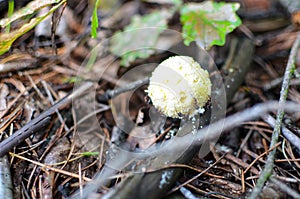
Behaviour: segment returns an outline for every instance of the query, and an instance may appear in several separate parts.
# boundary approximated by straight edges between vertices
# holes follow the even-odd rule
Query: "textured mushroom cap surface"
[[[201,67],[193,58],[186,56],[175,56],[167,59],[157,66],[157,68],[153,71],[148,88],[147,92],[152,101],[153,105],[160,111],[167,116],[177,118],[181,115],[190,115],[194,114],[197,109],[202,107],[206,104],[210,97],[211,93],[211,83],[208,72]]]

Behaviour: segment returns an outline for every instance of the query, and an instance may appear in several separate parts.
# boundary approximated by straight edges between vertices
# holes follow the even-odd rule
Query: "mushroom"
[[[210,98],[211,92],[211,83],[208,72],[201,67],[192,57],[184,56],[174,56],[165,60],[157,66],[157,68],[153,71],[148,88],[146,91],[153,104],[157,109],[168,117],[179,118],[183,115],[187,115],[192,116],[204,107],[207,102]]]

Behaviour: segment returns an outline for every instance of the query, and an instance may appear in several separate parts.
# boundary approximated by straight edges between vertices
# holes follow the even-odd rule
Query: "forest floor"
[[[237,0],[241,6],[237,13],[242,20],[242,25],[227,35],[225,45],[212,47],[206,51],[199,49],[195,42],[185,47],[181,34],[182,27],[178,10],[166,19],[162,13],[155,21],[166,22],[168,28],[160,32],[149,29],[140,18],[134,18],[158,11],[171,9],[171,2],[162,0],[129,1],[104,1],[107,5],[101,4],[98,13],[99,25],[96,38],[91,38],[91,23],[94,7],[93,1],[73,0],[61,5],[48,20],[44,20],[37,26],[19,37],[8,51],[0,56],[0,155],[0,198],[85,198],[255,198],[300,198],[300,49],[300,5],[292,6],[283,1],[259,0]],[[151,73],[163,60],[176,55],[186,55],[192,57],[208,70],[213,84],[211,98],[204,108],[206,112],[193,118],[184,117],[176,118],[165,117],[154,108],[146,92]],[[133,18],[138,21],[143,29],[122,35],[121,41],[115,33],[127,28]],[[143,54],[124,54],[150,42],[153,35],[158,37],[157,45],[141,50]],[[17,30],[26,18],[11,24],[10,31]],[[15,2],[15,9],[24,7],[28,1]],[[1,13],[6,13],[8,4],[3,3]],[[38,14],[49,13],[49,9],[41,9]]]

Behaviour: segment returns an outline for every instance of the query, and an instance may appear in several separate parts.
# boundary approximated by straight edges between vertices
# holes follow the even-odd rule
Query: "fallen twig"
[[[148,83],[149,81],[149,77],[142,79],[128,84],[125,86],[118,88],[117,88],[113,90],[107,90],[104,95],[98,95],[97,97],[99,102],[104,101],[106,101],[111,99],[120,94],[134,89],[140,87],[140,86]]]
[[[292,145],[300,150],[300,138],[297,136],[292,132],[284,126],[282,126],[282,130],[281,128],[282,134]],[[263,120],[269,124],[270,126],[274,128],[275,126],[275,120],[271,115],[267,115],[263,117]]]

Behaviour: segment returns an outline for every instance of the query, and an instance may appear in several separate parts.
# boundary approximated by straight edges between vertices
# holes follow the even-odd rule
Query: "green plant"
[[[225,38],[226,34],[232,32],[237,26],[241,25],[241,21],[235,13],[239,7],[239,3],[227,3],[221,2],[219,3],[208,1],[201,3],[190,3],[183,6],[180,11],[181,15],[180,19],[183,26],[182,30],[182,34],[184,39],[184,44],[189,45],[191,41],[196,41],[199,46],[205,49],[209,49],[212,45],[217,45],[221,46],[225,44]]]
[[[26,16],[32,15],[34,13],[40,9],[46,6],[52,5],[53,4],[57,4],[51,8],[48,13],[44,14],[44,15],[33,18],[27,23],[24,24],[19,28],[8,33],[0,33],[0,55],[8,51],[15,40],[29,31],[42,21],[57,9],[64,3],[67,1],[65,0],[35,0],[26,5],[25,7],[13,13],[12,15],[0,20],[0,26],[3,28],[7,27],[13,22]]]
[[[91,32],[91,37],[94,38],[98,37],[97,36],[97,29],[99,25],[98,19],[98,15],[97,11],[100,3],[100,0],[96,0],[95,3],[92,16]]]
[[[214,45],[224,45],[226,33],[227,34],[231,32],[242,23],[240,18],[235,14],[239,7],[239,3],[230,3],[206,1],[201,3],[187,3],[183,4],[181,0],[172,0],[173,7],[141,16],[140,15],[134,16],[130,24],[124,28],[124,31],[117,31],[113,37],[111,44],[111,52],[116,55],[121,57],[121,65],[125,66],[129,66],[131,62],[138,58],[146,58],[155,52],[154,48],[158,40],[159,36],[167,27],[168,20],[178,11],[180,14],[180,19],[182,26],[182,35],[185,45],[189,45],[191,42],[196,41],[197,45],[207,50]],[[140,30],[144,28],[154,28],[149,33],[148,29],[142,33],[148,38],[137,40],[137,38],[141,37]],[[138,32],[135,35],[134,31]]]
[[[14,9],[14,0],[9,0],[8,5],[8,15],[7,13],[8,17],[11,17],[13,15]],[[6,33],[9,33],[10,31],[10,23],[6,28]]]

